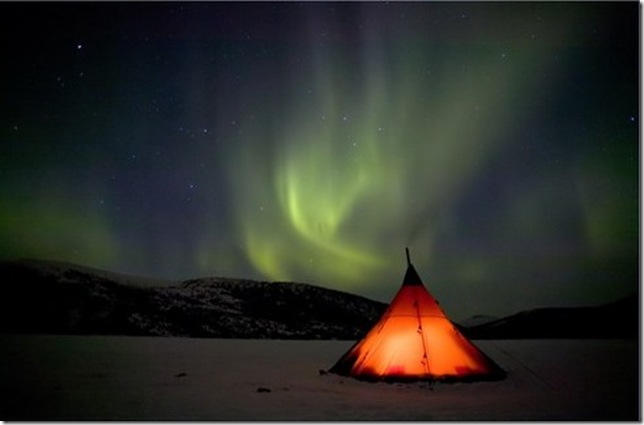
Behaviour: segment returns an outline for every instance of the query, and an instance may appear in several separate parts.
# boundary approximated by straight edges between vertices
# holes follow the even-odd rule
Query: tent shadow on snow
[[[426,288],[411,262],[406,249],[408,266],[400,289],[378,322],[331,367],[328,372],[367,381],[405,382],[414,381],[466,382],[504,379],[507,373],[458,331]]]

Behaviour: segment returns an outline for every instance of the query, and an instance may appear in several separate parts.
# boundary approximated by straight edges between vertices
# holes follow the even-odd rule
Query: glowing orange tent
[[[405,381],[421,380],[440,381],[458,381],[497,380],[505,377],[505,372],[458,331],[439,306],[437,302],[426,289],[411,262],[407,251],[408,266],[402,286],[381,318],[365,336],[348,350],[328,372],[368,380]]]

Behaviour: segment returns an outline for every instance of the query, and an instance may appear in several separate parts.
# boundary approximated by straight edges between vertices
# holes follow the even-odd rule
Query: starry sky
[[[2,68],[0,82],[0,259],[35,258],[66,261],[119,272],[168,279],[220,276],[311,283],[387,302],[398,289],[405,271],[404,247],[409,246],[416,269],[448,314],[457,320],[475,314],[507,315],[526,308],[597,304],[638,290],[639,232],[639,4],[632,3],[143,3],[1,3],[0,8]]]

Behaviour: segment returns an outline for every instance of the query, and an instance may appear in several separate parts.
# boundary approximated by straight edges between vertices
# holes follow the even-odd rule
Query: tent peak
[[[406,246],[405,250],[407,259],[407,270],[404,277],[403,281],[403,285],[422,285],[422,281],[420,277],[411,262],[409,250]]]

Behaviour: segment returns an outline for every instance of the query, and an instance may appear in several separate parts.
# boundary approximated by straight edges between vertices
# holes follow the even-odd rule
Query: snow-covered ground
[[[353,344],[348,341],[300,341],[203,339],[148,337],[82,336],[42,336],[2,335],[0,339],[2,354],[0,359],[1,419],[70,420],[385,420],[639,420],[639,372],[638,342],[633,340],[529,340],[473,341],[510,374],[506,380],[497,382],[442,384],[415,383],[407,384],[368,383],[334,375],[320,375],[319,370],[328,368]]]

